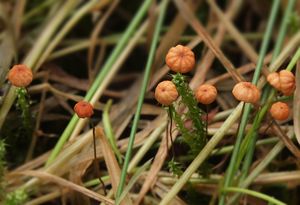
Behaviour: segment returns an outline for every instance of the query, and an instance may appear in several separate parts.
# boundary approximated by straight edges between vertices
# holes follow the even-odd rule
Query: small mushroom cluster
[[[33,75],[31,69],[26,66],[27,65],[21,64],[17,64],[12,67],[8,73],[7,77],[10,82],[13,86],[22,88],[26,87],[31,83],[33,79]],[[89,102],[83,101],[79,101],[79,102],[75,104],[74,109],[75,113],[77,114],[79,118],[89,118],[94,114],[93,107]]]
[[[181,45],[177,45],[169,50],[166,56],[165,61],[167,65],[172,71],[180,73],[185,73],[189,72],[194,68],[195,64],[195,56],[193,52],[190,48]],[[268,75],[267,80],[274,88],[283,93],[283,95],[289,96],[292,95],[295,89],[295,78],[292,72],[285,70],[278,72],[274,72]],[[232,93],[237,100],[247,103],[257,104],[260,99],[261,93],[257,86],[249,82],[239,82],[233,87]],[[155,97],[157,101],[163,105],[168,106],[172,104],[178,97],[178,93],[175,84],[171,81],[161,81],[157,86],[155,90]],[[207,84],[203,84],[198,87],[195,92],[195,97],[198,102],[207,105],[212,103],[216,99],[217,95],[217,89],[212,85]],[[270,112],[272,117],[277,120],[286,120],[289,115],[289,108],[287,104],[282,102],[275,102],[271,107]]]
[[[272,72],[267,76],[267,80],[272,87],[279,91],[283,93],[283,95],[288,96],[292,95],[295,89],[295,77],[293,73],[287,70],[282,70],[279,72]],[[255,104],[259,101],[260,97],[260,91],[256,86],[249,82],[240,82],[235,85],[232,92],[236,99],[245,102]],[[286,120],[289,116],[289,107],[286,103],[282,102],[277,102],[271,105],[270,112],[271,116],[276,120]]]
[[[294,91],[296,86],[295,82],[295,78],[294,74],[290,71],[286,70],[282,70],[279,72],[274,72],[270,73],[267,77],[267,80],[271,86],[282,93],[283,95],[288,96],[292,95]],[[286,103],[282,102],[277,102],[272,105],[270,109],[270,113],[273,118],[277,120],[286,120],[289,116],[290,110],[289,112],[289,107]]]
[[[190,48],[180,45],[175,46],[177,47],[172,47],[168,52],[165,59],[167,65],[172,71],[180,73],[186,73],[190,71],[194,68],[195,64],[195,56],[193,52]],[[158,102],[163,105],[168,106],[172,104],[178,97],[178,93],[175,84],[171,81],[161,81],[157,86],[155,90],[155,97]],[[195,92],[195,97],[199,103],[206,104],[204,105],[210,104],[216,99],[217,93],[217,89],[212,85],[207,84],[203,84],[198,87]]]
[[[26,87],[31,83],[33,79],[33,75],[31,69],[26,66],[27,65],[21,64],[17,64],[12,67],[9,71],[7,77],[11,84],[16,87],[22,88]],[[83,101],[79,101],[79,102],[75,104],[74,109],[75,113],[77,114],[79,118],[89,118],[94,114],[93,107],[89,102]]]

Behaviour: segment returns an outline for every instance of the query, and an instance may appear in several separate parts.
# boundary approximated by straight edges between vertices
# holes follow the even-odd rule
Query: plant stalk
[[[155,26],[155,30],[153,35],[153,39],[152,41],[146,66],[144,76],[140,93],[137,105],[137,109],[134,118],[132,128],[130,134],[127,151],[125,157],[124,163],[122,169],[121,176],[119,184],[116,195],[117,199],[121,196],[125,183],[128,167],[131,156],[133,146],[136,132],[138,123],[140,118],[140,115],[142,107],[148,84],[150,76],[151,69],[155,55],[155,53],[157,45],[159,39],[159,35],[162,27],[164,18],[169,0],[164,0],[161,5],[160,13],[157,22]],[[145,3],[148,2],[150,3],[151,1],[146,0]]]
[[[102,82],[106,77],[112,66],[126,45],[127,43],[139,24],[146,13],[148,8],[149,8],[151,1],[152,0],[145,0],[143,4],[140,8],[135,16],[127,28],[122,37],[103,67],[101,71],[98,75],[93,84],[86,95],[84,99],[87,101],[90,101],[95,93]],[[47,161],[46,166],[49,166],[50,163],[52,163],[63,147],[65,143],[69,138],[77,123],[79,119],[76,115],[73,115],[73,116],[71,120],[65,129],[59,140],[55,146],[50,156]]]

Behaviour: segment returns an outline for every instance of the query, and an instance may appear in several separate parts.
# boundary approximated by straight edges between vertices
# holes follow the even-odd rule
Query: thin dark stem
[[[169,123],[170,121],[169,126],[169,134],[171,143],[172,155],[173,159],[175,157],[175,153],[174,144],[172,137],[172,125],[173,127],[172,122],[173,122],[172,117],[172,113],[170,107],[168,109],[170,120]],[[167,137],[168,139],[168,135],[167,133]],[[168,127],[167,128],[168,130]]]
[[[206,135],[205,139],[207,139],[208,133],[208,117],[209,109],[209,105],[206,105]]]
[[[279,138],[294,156],[299,159],[300,157],[300,152],[297,146],[295,146],[291,139],[290,139],[280,127],[280,125],[274,120],[273,119],[272,130],[277,133]]]
[[[99,180],[102,185],[103,190],[105,195],[107,195],[107,190],[106,192],[105,184],[101,178],[100,171],[98,170],[100,170],[97,157],[96,148],[96,144],[95,131],[95,127],[92,121],[90,119],[90,126],[92,127],[93,137],[93,143],[94,155],[94,159],[93,163],[94,167],[94,170]]]
[[[170,137],[171,144],[172,154],[172,159],[174,159],[175,153],[173,144],[172,133],[172,114],[171,107],[169,106],[167,107],[168,111],[168,120],[166,128],[166,149],[168,153],[169,147],[169,135]]]
[[[168,130],[169,122],[169,118],[166,126],[166,150],[168,153],[168,143],[169,145],[168,138]]]
[[[264,135],[272,125],[274,121],[274,119],[271,120],[271,121],[263,132]]]

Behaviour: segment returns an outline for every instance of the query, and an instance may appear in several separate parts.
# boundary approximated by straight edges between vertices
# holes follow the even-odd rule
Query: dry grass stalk
[[[220,61],[231,75],[233,79],[237,82],[244,81],[243,77],[239,75],[236,70],[232,63],[229,60],[215,43],[206,30],[203,26],[195,16],[189,7],[183,1],[179,0],[175,0],[176,5],[183,16],[189,23],[197,33],[202,39],[207,46],[212,50],[215,55]]]
[[[100,142],[102,152],[106,165],[110,178],[113,191],[116,193],[119,183],[121,174],[121,170],[118,163],[110,144],[105,136],[102,128],[100,127],[95,127],[95,132]],[[128,205],[133,204],[128,196],[125,196],[121,203],[123,205]]]
[[[30,176],[37,177],[46,181],[49,181],[57,184],[63,187],[65,187],[75,191],[77,191],[83,194],[100,202],[102,202],[102,201],[108,204],[114,204],[114,201],[105,197],[106,196],[101,195],[86,188],[82,186],[80,186],[71,182],[55,175],[47,173],[43,171],[23,171],[15,174],[20,174]]]

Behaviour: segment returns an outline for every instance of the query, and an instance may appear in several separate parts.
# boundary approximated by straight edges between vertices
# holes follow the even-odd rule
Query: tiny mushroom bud
[[[13,85],[17,87],[26,87],[32,82],[33,76],[31,69],[29,69],[26,65],[20,64],[18,65],[14,65],[10,70],[8,74],[8,79],[11,83]]]
[[[212,85],[206,84],[204,84],[200,86],[196,89],[195,96],[198,102],[199,102],[206,105],[209,104],[210,104],[215,100],[217,95],[217,91],[215,87]]]
[[[74,109],[75,113],[77,114],[79,118],[88,118],[92,116],[94,114],[93,107],[89,102],[81,101],[80,101],[75,104]]]
[[[270,109],[270,113],[273,118],[277,120],[286,120],[289,116],[289,108],[287,104],[282,102],[277,102],[273,104]]]
[[[293,94],[295,87],[295,77],[293,73],[287,70],[281,70],[279,73],[275,72],[272,73],[267,76],[267,81],[276,89],[280,91],[285,95],[288,96]]]
[[[157,101],[163,105],[167,105],[165,106],[171,105],[178,97],[178,93],[175,84],[171,81],[161,81],[157,86],[155,90],[155,97]]]
[[[287,70],[281,70],[279,73],[280,78],[281,92],[285,95],[287,96],[292,95],[295,89],[295,77],[293,73]]]
[[[254,104],[258,102],[260,98],[260,92],[258,88],[256,86],[249,82],[240,82],[235,85],[232,91],[233,94],[236,99],[243,102],[250,103]]]
[[[171,70],[175,72],[184,73],[186,73],[192,70],[195,64],[195,57],[193,51],[189,48],[185,46],[179,45],[175,46],[177,47],[172,47],[168,52],[165,59],[166,63]]]

